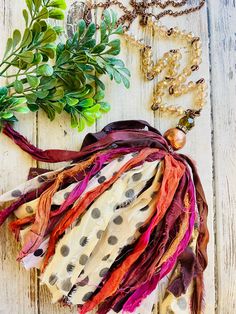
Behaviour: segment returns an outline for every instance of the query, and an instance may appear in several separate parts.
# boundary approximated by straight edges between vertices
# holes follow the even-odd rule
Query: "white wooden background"
[[[208,103],[201,116],[197,121],[197,125],[188,136],[188,142],[184,151],[197,161],[198,166],[205,190],[209,206],[209,213],[208,224],[210,232],[210,243],[208,249],[209,265],[205,275],[206,308],[205,313],[210,314],[236,314],[236,213],[235,209],[236,205],[236,153],[236,103],[236,7],[235,0],[208,0],[207,5],[200,12],[176,19],[168,18],[160,22],[169,26],[177,26],[188,31],[192,31],[202,38],[203,46],[203,63],[197,77],[205,77],[209,84],[209,92]],[[48,291],[39,285],[38,275],[36,271],[26,272],[15,260],[18,248],[6,224],[0,228],[0,314],[57,314],[76,313],[76,310],[62,309],[54,305],[50,305]],[[176,120],[154,114],[149,108],[153,85],[144,81],[141,73],[139,52],[124,43],[122,56],[132,73],[131,87],[127,92],[121,87],[111,83],[107,89],[107,97],[112,104],[112,111],[102,118],[90,131],[100,130],[103,126],[112,121],[122,119],[145,119],[162,131],[174,125]],[[22,117],[16,128],[32,142],[42,148],[53,148],[78,149],[85,134],[74,132],[70,129],[69,121],[62,117],[52,123],[48,121],[44,114],[40,113],[37,117],[33,114]],[[34,161],[16,147],[4,136],[0,134],[0,194],[12,188],[17,184],[25,180],[29,167],[37,165]],[[24,5],[24,0],[0,0],[0,28],[1,32],[0,47],[1,56],[7,38],[15,28],[24,27],[20,12]],[[162,52],[174,47],[168,43],[157,44],[155,38],[146,34],[146,41],[154,45],[156,58]],[[39,166],[52,168],[52,165],[38,164]],[[136,29],[135,33],[141,37],[140,31]],[[193,4],[199,1],[189,1]]]

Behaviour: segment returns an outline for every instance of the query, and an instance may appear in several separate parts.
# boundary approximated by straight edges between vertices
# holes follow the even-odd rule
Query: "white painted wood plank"
[[[232,314],[236,312],[236,253],[235,249],[236,245],[235,239],[236,229],[236,191],[235,187],[236,181],[236,146],[235,142],[236,120],[235,99],[236,101],[236,70],[235,66],[236,58],[236,47],[235,43],[236,37],[236,5],[234,0],[228,1],[218,1],[218,4],[209,3],[209,15],[211,38],[211,51],[212,95],[211,93],[212,103],[213,125],[214,130],[213,137],[214,143],[214,157],[215,165],[214,169],[215,179],[215,199],[216,213],[215,217],[216,225],[216,242],[217,248],[216,265],[217,273],[216,277],[217,289],[217,313]]]

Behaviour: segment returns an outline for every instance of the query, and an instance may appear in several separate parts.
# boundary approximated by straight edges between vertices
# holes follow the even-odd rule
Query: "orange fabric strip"
[[[144,148],[139,154],[133,158],[122,167],[111,179],[97,187],[91,191],[87,192],[76,204],[72,209],[70,209],[53,231],[51,234],[49,242],[49,247],[46,255],[44,261],[41,271],[43,272],[48,263],[50,258],[55,252],[55,246],[58,239],[61,234],[79,217],[92,202],[96,198],[100,195],[107,189],[126,171],[133,167],[137,164],[143,161],[150,155],[159,151],[159,149],[149,148]]]
[[[165,165],[163,177],[162,184],[157,196],[157,203],[156,214],[152,220],[148,229],[140,238],[133,251],[122,263],[111,275],[100,291],[89,301],[84,304],[81,310],[80,314],[85,314],[93,309],[107,298],[115,293],[119,286],[124,276],[133,263],[134,263],[143,252],[148,245],[149,239],[151,232],[154,228],[162,219],[171,203],[180,180],[185,171],[185,167],[183,163],[174,159],[171,155],[167,154],[164,159],[165,161]]]

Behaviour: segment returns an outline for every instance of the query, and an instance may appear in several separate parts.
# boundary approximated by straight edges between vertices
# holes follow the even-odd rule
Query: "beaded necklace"
[[[158,7],[164,10],[169,6],[176,8],[185,6],[188,1],[184,0],[179,2],[171,1],[161,2],[163,1],[143,1],[139,2],[131,0],[130,5],[134,10],[130,10],[120,2],[115,0],[107,0],[109,1],[91,4],[91,2],[83,4],[83,19],[91,20],[91,10],[99,8],[105,9],[112,6],[117,6],[124,14],[119,18],[118,23],[122,23],[124,31],[123,35],[129,44],[138,48],[141,52],[143,73],[146,79],[151,81],[160,74],[165,73],[164,79],[158,81],[154,89],[152,103],[151,107],[154,111],[158,110],[164,112],[181,116],[176,128],[168,129],[164,135],[174,150],[178,150],[184,146],[186,142],[186,133],[194,127],[195,123],[195,117],[199,116],[206,101],[206,92],[207,86],[203,77],[195,82],[191,81],[185,84],[188,77],[194,72],[198,70],[201,63],[201,40],[192,33],[188,33],[175,27],[169,28],[159,25],[159,20],[163,17],[167,15],[175,17],[191,13],[201,9],[205,3],[205,0],[201,0],[196,7],[192,7],[178,11],[168,9],[157,14],[147,11],[151,8]],[[154,31],[160,39],[168,38],[180,40],[188,44],[191,53],[190,64],[184,67],[181,72],[178,71],[182,57],[180,49],[173,49],[167,52],[154,64],[152,47],[144,43],[144,40],[136,38],[129,30],[136,17],[140,17],[140,25]],[[181,106],[168,105],[162,102],[166,90],[169,95],[176,97],[195,91],[196,95],[194,108],[185,109]]]

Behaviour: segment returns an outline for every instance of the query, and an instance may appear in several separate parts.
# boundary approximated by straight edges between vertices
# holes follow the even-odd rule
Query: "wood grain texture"
[[[217,6],[209,2],[210,42],[211,81],[212,89],[211,97],[212,105],[214,169],[215,205],[216,256],[216,279],[217,295],[216,312],[219,314],[223,313],[230,314],[236,312],[236,238],[236,213],[235,209],[236,205],[235,183],[236,177],[236,145],[235,141],[236,121],[236,112],[235,108],[236,92],[236,8],[235,1],[230,0],[228,1],[219,1]]]
[[[205,292],[206,314],[234,314],[236,310],[235,279],[236,262],[235,243],[236,224],[235,209],[236,202],[235,181],[236,174],[235,161],[235,151],[236,111],[235,107],[236,93],[235,83],[236,67],[235,39],[236,28],[235,21],[236,15],[235,2],[231,0],[219,0],[210,2],[198,13],[176,19],[166,18],[160,23],[170,26],[177,26],[182,29],[193,32],[201,37],[203,44],[203,64],[193,80],[203,77],[209,82],[210,95],[208,103],[201,116],[197,121],[197,125],[188,136],[188,142],[183,152],[196,160],[209,205],[209,215],[208,224],[210,232],[210,243],[208,248],[209,266],[205,274]],[[163,131],[176,124],[177,119],[173,119],[153,113],[150,108],[153,87],[157,81],[148,82],[144,80],[141,69],[139,51],[134,47],[123,41],[122,57],[132,74],[131,86],[128,90],[107,81],[107,100],[112,103],[112,110],[93,126],[81,134],[71,130],[69,121],[64,115],[52,123],[48,121],[44,113],[37,115],[27,115],[15,127],[32,142],[42,148],[78,149],[86,132],[99,130],[108,123],[116,120],[127,119],[144,119]],[[0,314],[57,314],[76,313],[76,311],[50,304],[50,296],[46,288],[39,286],[38,275],[35,271],[29,272],[25,271],[15,260],[17,253],[17,246],[6,225],[0,228]],[[27,155],[16,147],[4,136],[0,135],[0,193],[4,192],[25,180],[29,167],[36,164]],[[1,30],[0,55],[2,55],[7,37],[15,27],[19,28],[23,26],[19,13],[24,6],[24,0],[0,0],[0,22]],[[164,51],[175,47],[168,41],[158,43],[154,33],[142,32],[136,23],[132,30],[138,38],[143,37],[145,41],[154,47],[154,58],[160,58]],[[179,99],[175,102],[188,107],[191,102],[191,96]],[[188,50],[183,44],[182,50],[187,60]],[[53,168],[58,167],[42,163],[38,166]],[[197,1],[190,1],[191,6]],[[68,5],[74,1],[68,0]],[[127,4],[129,0],[123,0]]]

